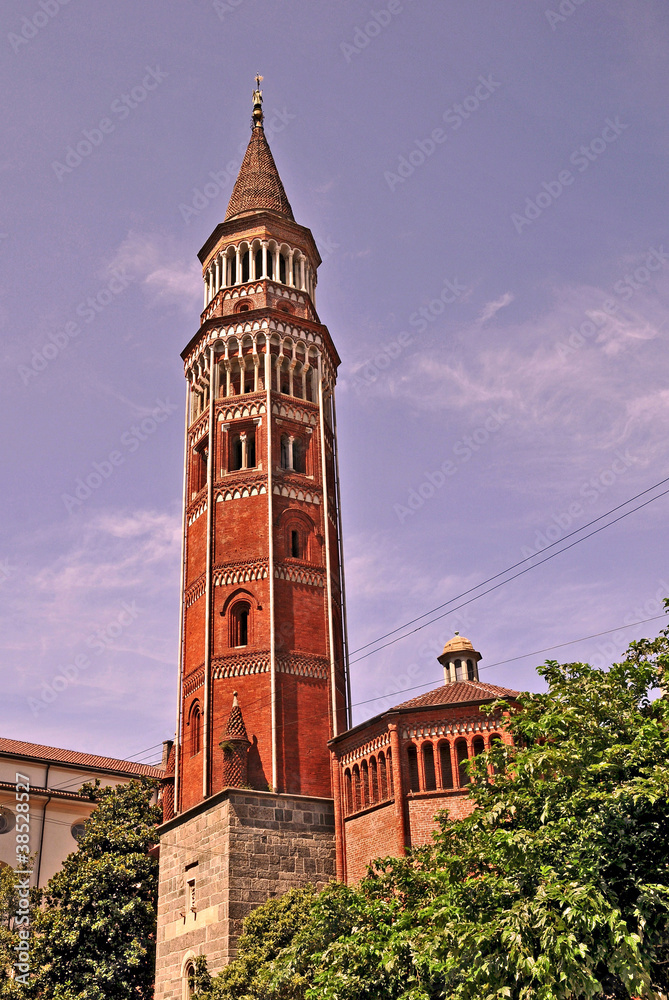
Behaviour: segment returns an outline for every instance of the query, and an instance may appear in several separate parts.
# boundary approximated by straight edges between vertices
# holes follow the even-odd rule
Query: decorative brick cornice
[[[188,524],[189,526],[201,516],[207,509],[207,501],[205,496],[203,498],[195,500],[188,510]]]
[[[253,562],[237,562],[214,567],[213,574],[214,586],[223,586],[265,579],[269,576],[269,560],[260,560]]]
[[[275,416],[316,427],[318,423],[318,409],[316,404],[307,404],[302,401],[298,404],[291,398],[291,402],[274,400],[272,404],[272,412]]]
[[[265,649],[257,651],[214,658],[212,663],[213,677],[219,679],[265,673],[270,671],[270,651]]]
[[[183,684],[183,692],[185,697],[189,697],[204,684],[204,671],[202,668],[185,678]]]
[[[351,750],[340,758],[340,765],[344,767],[378,752],[390,746],[390,735],[387,730],[379,734],[358,747]]]
[[[285,484],[274,484],[273,491],[274,494],[304,502],[319,505],[321,504],[321,497],[315,488],[304,489],[283,483]]]
[[[502,721],[498,718],[481,716],[471,717],[467,719],[455,720],[451,722],[424,723],[412,725],[402,724],[400,729],[401,737],[405,740],[412,740],[418,738],[428,739],[433,737],[466,735],[481,732],[500,731]]]
[[[208,431],[208,407],[203,412],[197,419],[191,427],[189,431],[189,446],[191,447],[201,439]]]
[[[206,588],[206,582],[204,574],[203,574],[188,588],[185,594],[185,606],[188,608],[197,601],[200,597],[204,595]]]
[[[291,653],[286,656],[277,656],[277,671],[284,673],[323,680],[327,680],[329,673],[330,666],[327,658],[303,653]]]
[[[304,564],[297,563],[294,565],[283,563],[276,563],[274,571],[274,575],[276,579],[281,579],[304,585],[320,587],[325,587],[325,572],[322,568],[314,567],[310,567]]]
[[[262,415],[266,413],[266,406],[263,399],[258,398],[260,394],[256,393],[251,396],[251,400],[244,397],[238,397],[238,401],[234,403],[226,401],[217,403],[217,407],[218,419],[220,422],[253,417]]]
[[[235,482],[225,486],[216,488],[216,502],[222,502],[260,495],[265,495],[267,492],[266,480],[256,478],[251,480],[236,480]]]

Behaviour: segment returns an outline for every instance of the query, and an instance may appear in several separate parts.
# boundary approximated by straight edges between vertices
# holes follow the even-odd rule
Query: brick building
[[[479,681],[478,664],[481,656],[467,639],[456,633],[438,658],[445,672],[445,685],[407,701],[333,738],[329,743],[333,757],[333,785],[335,808],[337,877],[351,883],[363,878],[367,866],[373,858],[402,855],[407,848],[431,843],[435,813],[445,808],[453,819],[463,818],[473,808],[467,796],[468,773],[465,764],[471,758],[489,748],[494,741],[508,741],[500,711],[488,716],[481,708],[503,698],[513,705],[518,692]]]
[[[143,775],[161,783],[166,769],[137,762],[112,758],[0,737],[0,864],[16,865],[16,828],[25,816],[25,804],[29,806],[29,849],[35,859],[32,870],[31,885],[43,887],[60,868],[66,857],[75,850],[85,822],[95,809],[95,803],[78,791],[83,784],[98,779],[103,787],[115,786]],[[165,763],[171,744],[165,744],[162,751]]]
[[[204,953],[214,974],[234,955],[243,918],[262,901],[308,882],[321,886],[334,877],[357,881],[371,860],[429,841],[435,812],[445,806],[454,817],[467,812],[465,760],[504,736],[501,717],[486,718],[479,706],[516,693],[478,681],[479,654],[459,635],[444,648],[445,685],[351,729],[334,390],[339,359],[328,329],[319,321],[315,296],[320,257],[310,230],[296,223],[265,136],[259,77],[254,95],[251,137],[224,218],[200,250],[205,298],[199,328],[182,353],[187,386],[184,455],[182,600],[177,741],[167,767],[160,849],[156,1000],[175,1000],[189,995],[188,977],[196,956]]]

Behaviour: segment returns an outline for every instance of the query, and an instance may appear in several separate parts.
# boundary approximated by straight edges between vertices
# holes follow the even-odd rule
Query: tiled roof
[[[89,768],[114,773],[133,775],[145,775],[150,777],[161,778],[164,772],[160,769],[150,765],[137,762],[99,756],[91,754],[51,747],[4,738],[0,738],[0,756],[9,754],[25,758],[30,758],[44,762],[62,763],[79,767],[85,769]]]
[[[425,693],[394,707],[394,710],[403,710],[423,707],[447,705],[480,701],[488,701],[500,698],[512,699],[517,697],[520,692],[479,681],[458,681],[432,690]]]
[[[254,127],[252,134],[233,189],[225,217],[225,222],[244,213],[265,210],[274,211],[294,221],[294,217],[269,146],[262,127]]]

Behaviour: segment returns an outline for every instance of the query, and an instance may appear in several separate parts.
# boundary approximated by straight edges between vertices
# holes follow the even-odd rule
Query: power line
[[[362,660],[429,626],[450,614],[468,605],[507,584],[559,555],[580,544],[591,537],[611,526],[633,513],[639,510],[665,495],[669,494],[669,490],[665,490],[664,492],[660,493],[634,508],[620,515],[612,521],[610,521],[584,536],[533,564],[494,585],[481,593],[476,595],[463,603],[451,608],[427,622],[415,628],[364,654],[356,659],[349,662],[349,666]],[[460,598],[456,597],[432,610],[435,611]],[[495,579],[515,567],[510,567],[506,570],[502,571],[495,576],[490,578],[490,580]],[[532,556],[515,564],[517,567],[535,556]],[[428,612],[413,621],[417,621],[425,617],[433,612]],[[395,632],[413,623],[409,622],[406,626],[401,626],[393,631]],[[559,541],[563,541],[568,537],[579,532],[574,532]],[[468,593],[479,588],[474,587],[464,593]],[[595,524],[597,520],[602,520],[599,518],[589,524]],[[583,531],[586,525],[578,531]],[[480,584],[477,586],[482,586],[485,584]],[[613,510],[620,509],[615,507]],[[371,645],[374,643],[370,643],[366,645]],[[650,489],[656,488],[652,486]],[[387,635],[394,634],[392,632]],[[359,647],[362,649],[367,647]],[[624,504],[619,506],[626,506]],[[613,511],[607,512],[612,513]]]
[[[666,619],[665,615],[656,616],[571,640],[524,654],[520,654],[505,660],[495,662],[479,668],[479,672],[522,659],[595,638],[660,619]],[[386,694],[352,704],[351,708],[360,706],[419,689],[433,685],[435,681],[430,681],[395,691],[390,694]]]
[[[515,563],[440,605],[424,613],[383,635],[351,651],[351,655],[355,654],[413,624],[467,595],[506,574],[534,558],[538,553],[533,554]],[[620,509],[624,507],[669,481],[669,477],[664,479],[632,497],[582,526],[548,545],[540,551],[545,552],[575,535],[579,534],[587,528]],[[664,496],[666,492],[658,496]],[[559,551],[566,551],[565,548]],[[651,499],[656,499],[659,497],[655,497]],[[542,563],[538,563],[534,565],[539,565]],[[611,524],[616,523],[614,520]]]

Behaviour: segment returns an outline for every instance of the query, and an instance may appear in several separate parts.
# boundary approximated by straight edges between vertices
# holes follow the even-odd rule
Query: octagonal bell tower
[[[183,595],[179,732],[174,809],[179,813],[224,787],[223,754],[219,746],[235,690],[249,734],[248,784],[252,788],[307,795],[332,795],[327,740],[348,726],[344,596],[334,391],[339,358],[327,328],[318,319],[315,294],[320,257],[310,230],[296,223],[263,129],[262,92],[258,83],[253,95],[252,134],[224,217],[198,254],[203,267],[204,305],[200,327],[182,354],[188,389],[184,515]]]

